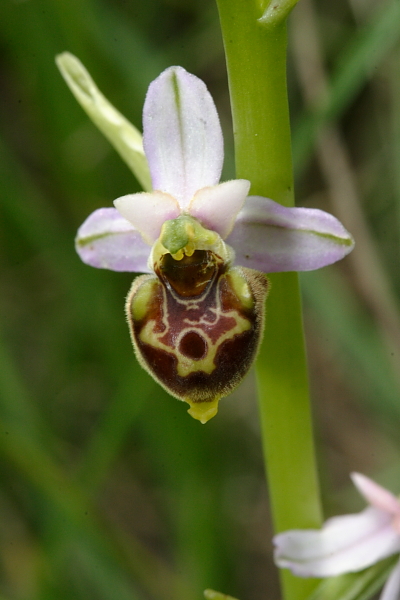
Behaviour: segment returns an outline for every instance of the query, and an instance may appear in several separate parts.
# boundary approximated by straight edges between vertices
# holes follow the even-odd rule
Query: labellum
[[[153,247],[151,259],[155,275],[143,275],[135,280],[127,298],[126,311],[133,343],[139,362],[169,393],[190,404],[189,414],[204,423],[217,413],[219,400],[231,392],[241,381],[253,363],[263,331],[264,303],[269,283],[264,274],[242,267],[230,267],[234,253],[215,232],[203,228],[195,218],[184,215],[164,224],[160,238]]]

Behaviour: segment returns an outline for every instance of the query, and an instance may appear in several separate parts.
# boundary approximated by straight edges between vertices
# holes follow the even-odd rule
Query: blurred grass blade
[[[149,595],[161,600],[169,600],[172,592],[174,597],[189,600],[195,597],[194,593],[181,577],[172,572],[165,563],[132,536],[128,537],[122,532],[107,526],[98,516],[95,506],[88,502],[81,490],[63,472],[44,450],[34,443],[31,438],[10,427],[9,434],[0,436],[0,455],[17,469],[46,500],[58,516],[57,523],[62,525],[62,530],[56,530],[59,541],[61,534],[65,536],[64,540],[74,538],[91,553],[91,560],[97,562],[97,568],[93,572],[93,579],[98,578],[99,569],[108,569],[110,578],[120,582],[134,579]]]
[[[352,573],[324,580],[313,594],[309,598],[309,600],[369,600],[384,584],[394,566],[398,560],[397,555],[384,560],[359,573]]]
[[[49,442],[52,437],[51,431],[41,419],[40,415],[36,408],[35,404],[30,402],[22,381],[15,367],[12,359],[7,347],[3,342],[1,332],[0,335],[0,411],[3,430],[9,427],[17,427],[22,435],[30,436],[37,439],[42,438]]]
[[[327,98],[322,100],[319,106],[313,112],[306,112],[294,128],[292,145],[295,169],[297,173],[301,172],[307,163],[312,151],[318,133],[324,124],[339,118],[343,113],[379,64],[400,38],[400,2],[396,0],[390,0],[383,8],[379,8],[375,17],[364,27],[357,34],[345,47],[336,62],[330,84],[330,93]]]
[[[233,597],[223,593],[210,589],[205,589],[203,593],[206,600],[237,600],[237,599]]]
[[[108,474],[113,463],[117,458],[127,438],[133,422],[142,408],[148,396],[154,393],[155,383],[146,373],[138,372],[134,385],[131,377],[127,377],[121,383],[118,391],[102,416],[100,422],[91,437],[82,458],[78,473],[82,488],[88,494],[92,493],[99,488]],[[133,388],[140,389],[140,394],[133,395]]]
[[[147,161],[143,150],[142,137],[139,131],[112,106],[99,90],[86,69],[76,57],[68,52],[64,52],[56,57],[56,63],[62,75],[73,94],[92,120],[107,138],[130,168],[146,191],[152,190],[151,181]]]
[[[388,360],[376,327],[368,317],[364,308],[348,286],[338,270],[331,268],[329,272],[322,270],[301,275],[301,279],[306,307],[317,320],[318,326],[328,333],[330,342],[336,346],[337,357],[348,381],[374,412],[396,427],[400,414],[397,383],[394,379]]]

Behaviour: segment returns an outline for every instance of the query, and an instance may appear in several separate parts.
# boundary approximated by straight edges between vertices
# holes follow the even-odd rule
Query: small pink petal
[[[220,184],[216,186],[204,188],[197,191],[190,203],[188,209],[189,214],[198,219],[206,228],[214,230],[224,239],[229,235],[233,228],[237,215],[243,206],[250,188],[250,182],[246,180],[232,180]]]
[[[249,196],[243,208],[239,213],[234,227],[226,242],[235,249],[237,264],[266,272],[314,270],[333,263],[347,255],[354,248],[354,242],[352,237],[335,217],[318,209],[296,208],[287,208],[269,199],[257,196]]]
[[[152,272],[147,265],[150,249],[143,239],[139,232],[113,208],[101,208],[92,213],[79,228],[76,239],[76,249],[82,261],[93,267],[109,269],[115,271],[122,271],[147,273]]]
[[[400,561],[394,568],[386,582],[379,600],[399,600],[400,596]]]
[[[275,563],[282,568],[289,568],[295,575],[303,577],[329,577],[351,572],[356,572],[370,566],[387,557],[400,551],[400,536],[391,525],[391,518],[388,514],[373,507],[369,507],[359,514],[336,517],[328,520],[321,530],[293,530],[276,535],[274,541],[276,546],[275,555]]]
[[[400,502],[393,494],[367,477],[359,473],[353,473],[350,475],[354,484],[369,504],[389,513],[393,515],[397,515],[400,514]]]
[[[114,204],[119,213],[133,225],[142,235],[144,240],[151,246],[158,238],[163,224],[166,220],[173,219],[179,216],[180,210],[177,201],[171,195],[157,191],[149,193],[144,193],[130,194],[119,198],[114,201]]]
[[[196,191],[204,187],[216,185],[220,177],[223,160],[223,144],[222,133],[217,112],[212,98],[203,82],[180,67],[170,67],[151,83],[148,90],[143,111],[143,143],[152,178],[153,189],[163,191],[177,198],[181,208],[185,209]]]

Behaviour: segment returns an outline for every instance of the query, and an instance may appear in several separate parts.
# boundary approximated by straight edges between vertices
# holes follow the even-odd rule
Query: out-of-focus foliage
[[[67,49],[80,58],[110,101],[138,127],[147,84],[170,64],[180,64],[206,81],[221,113],[227,148],[226,178],[234,175],[227,83],[216,6],[209,0],[68,0],[2,0],[0,7],[1,88],[0,101],[0,284],[0,600],[195,600],[209,587],[249,600],[278,597],[277,578],[271,556],[271,538],[254,388],[251,375],[234,395],[222,402],[219,416],[204,427],[187,416],[185,406],[167,395],[136,365],[122,309],[132,276],[92,269],[80,263],[72,245],[76,229],[90,212],[139,187],[133,176],[76,103],[54,65],[54,55]],[[398,492],[400,403],[399,247],[400,201],[400,13],[398,0],[301,0],[290,19],[289,90],[292,108],[298,203],[333,211],[354,234],[358,247],[342,264],[302,276],[311,375],[325,507],[328,514],[360,508],[348,486],[348,470],[365,471]]]

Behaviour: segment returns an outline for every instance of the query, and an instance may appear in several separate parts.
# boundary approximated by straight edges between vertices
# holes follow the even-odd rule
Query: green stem
[[[280,273],[270,276],[271,289],[267,303],[267,316],[264,340],[256,366],[262,426],[262,432],[273,519],[276,532],[292,528],[319,527],[322,519],[313,443],[307,371],[298,278],[297,273]],[[251,193],[269,197],[287,206],[294,206],[294,200],[290,132],[286,82],[286,23],[275,25],[259,23],[262,11],[256,0],[217,0],[226,54],[234,128],[237,177],[249,179],[252,183]],[[296,578],[286,571],[282,571],[283,597],[287,600],[304,600],[315,587],[315,581]]]

